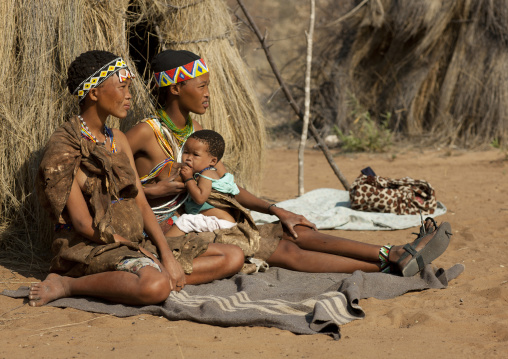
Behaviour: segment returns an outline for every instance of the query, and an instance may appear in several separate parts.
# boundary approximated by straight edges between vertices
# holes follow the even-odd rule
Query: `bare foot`
[[[65,297],[69,297],[69,291],[67,281],[64,277],[56,274],[49,274],[44,281],[33,285],[30,287],[29,296],[29,306],[42,306],[54,300]]]

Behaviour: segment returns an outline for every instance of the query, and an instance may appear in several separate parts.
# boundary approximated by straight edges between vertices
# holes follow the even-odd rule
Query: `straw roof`
[[[315,42],[320,44],[315,57],[314,110],[331,123],[346,130],[354,118],[349,118],[350,109],[348,103],[352,95],[376,117],[391,112],[391,128],[410,138],[426,137],[429,142],[452,145],[477,146],[496,140],[505,146],[508,142],[508,5],[506,1],[478,0],[458,0],[454,1],[424,0],[401,1],[391,0],[371,0],[350,16],[343,16],[357,5],[345,0],[341,2],[350,6],[340,7],[333,1],[328,7],[328,25],[322,27]]]
[[[65,84],[67,68],[72,60],[82,52],[92,49],[108,50],[123,57],[129,64],[135,64],[138,72],[133,84],[133,111],[126,120],[110,119],[110,125],[126,130],[136,122],[155,111],[149,96],[147,53],[133,47],[133,43],[148,43],[151,55],[163,48],[187,49],[202,55],[211,69],[211,107],[206,115],[196,119],[206,128],[212,128],[222,133],[226,139],[227,151],[224,161],[231,171],[237,175],[240,183],[247,186],[257,183],[265,137],[264,121],[259,104],[253,94],[247,72],[235,46],[236,32],[227,9],[222,0],[193,1],[125,0],[98,1],[92,0],[48,0],[43,3],[23,0],[5,0],[0,3],[0,64],[0,180],[0,246],[12,249],[25,258],[11,258],[14,262],[29,257],[36,261],[37,248],[46,248],[51,229],[47,217],[38,203],[34,190],[34,182],[42,148],[54,130],[71,115],[77,113],[77,101],[69,94]]]

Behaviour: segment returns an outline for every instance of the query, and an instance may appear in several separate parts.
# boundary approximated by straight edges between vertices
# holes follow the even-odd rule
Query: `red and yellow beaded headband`
[[[136,77],[129,69],[127,65],[123,59],[120,57],[116,59],[105,65],[100,69],[86,79],[74,90],[73,95],[77,96],[80,102],[84,99],[90,90],[97,87],[112,75],[122,69],[126,69],[125,74],[118,73],[118,75],[120,82],[124,82],[127,79]]]
[[[202,75],[209,72],[207,65],[203,59],[199,59],[184,65],[180,66],[174,69],[169,70],[156,73],[154,75],[156,82],[159,87],[163,87],[171,85],[191,79]]]

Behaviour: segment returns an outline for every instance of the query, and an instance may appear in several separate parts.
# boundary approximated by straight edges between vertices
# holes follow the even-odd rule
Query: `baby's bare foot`
[[[49,274],[46,279],[42,282],[35,284],[30,287],[29,296],[29,306],[42,306],[54,300],[65,297],[69,296],[69,291],[68,287],[67,282],[64,277],[62,277],[56,274]]]

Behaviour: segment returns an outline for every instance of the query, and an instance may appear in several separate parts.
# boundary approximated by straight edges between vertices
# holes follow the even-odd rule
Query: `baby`
[[[172,228],[165,235],[170,236],[177,236],[191,232],[211,232],[217,229],[227,229],[235,226],[236,222],[230,213],[226,210],[216,208],[206,202],[211,194],[212,189],[227,194],[236,195],[240,192],[234,181],[234,177],[231,173],[227,173],[220,177],[214,167],[221,159],[224,153],[225,145],[223,137],[217,132],[210,130],[199,130],[190,135],[184,145],[182,157],[183,166],[181,170],[181,176],[189,195],[184,205],[186,214],[179,217]]]

